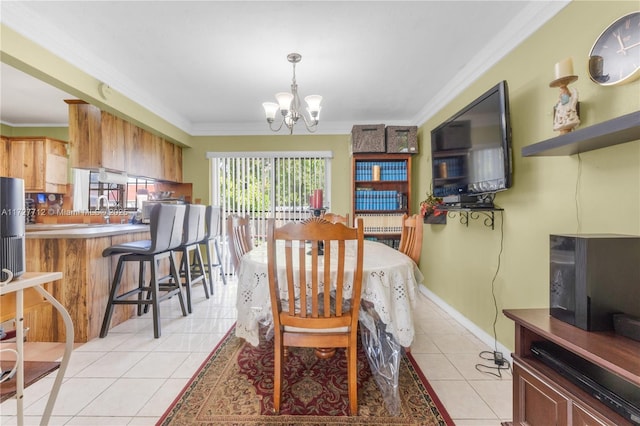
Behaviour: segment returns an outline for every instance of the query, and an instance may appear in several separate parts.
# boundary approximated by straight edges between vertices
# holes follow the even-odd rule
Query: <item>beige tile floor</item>
[[[207,301],[199,287],[195,288],[194,313],[187,317],[182,317],[177,302],[172,300],[161,305],[162,337],[154,340],[150,316],[132,319],[112,329],[106,338],[93,340],[75,349],[49,425],[154,425],[212,350],[235,321],[236,284],[230,279],[225,287],[218,281],[215,295]],[[511,375],[507,372],[500,378],[476,371],[475,365],[479,363],[492,364],[480,358],[479,351],[492,350],[470,333],[424,295],[420,294],[415,311],[416,337],[411,351],[425,375],[457,425],[498,425],[503,421],[511,419]],[[50,375],[26,389],[24,399],[26,425],[38,425],[54,378]],[[10,399],[0,405],[0,425],[17,425],[15,399]],[[56,351],[44,345],[47,356]],[[31,348],[36,353],[43,349]]]

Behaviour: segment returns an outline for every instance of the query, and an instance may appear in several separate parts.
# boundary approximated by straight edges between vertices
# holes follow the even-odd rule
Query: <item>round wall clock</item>
[[[589,65],[588,69],[590,78],[596,83],[605,86],[612,86],[630,82],[640,77],[640,10],[621,17],[607,27],[596,40],[589,54]]]

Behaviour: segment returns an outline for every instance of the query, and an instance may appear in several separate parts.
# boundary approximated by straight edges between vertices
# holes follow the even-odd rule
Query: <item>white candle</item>
[[[573,65],[572,58],[567,58],[555,64],[555,79],[563,78],[563,77],[575,75],[573,73]]]

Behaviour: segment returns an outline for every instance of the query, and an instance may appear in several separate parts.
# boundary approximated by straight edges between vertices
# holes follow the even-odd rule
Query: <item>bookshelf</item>
[[[365,237],[383,242],[395,248],[398,246],[402,227],[402,217],[405,213],[409,214],[411,202],[411,154],[361,153],[354,153],[352,159],[352,216],[363,218],[365,230]]]

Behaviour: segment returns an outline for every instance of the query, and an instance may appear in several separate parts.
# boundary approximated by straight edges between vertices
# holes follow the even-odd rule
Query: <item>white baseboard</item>
[[[445,302],[422,284],[419,287],[421,293],[432,301],[471,333],[484,343],[488,345],[491,349],[497,348],[498,351],[502,352],[503,356],[512,364],[511,351],[499,342],[495,342],[494,337],[490,335],[475,325],[475,324]]]

